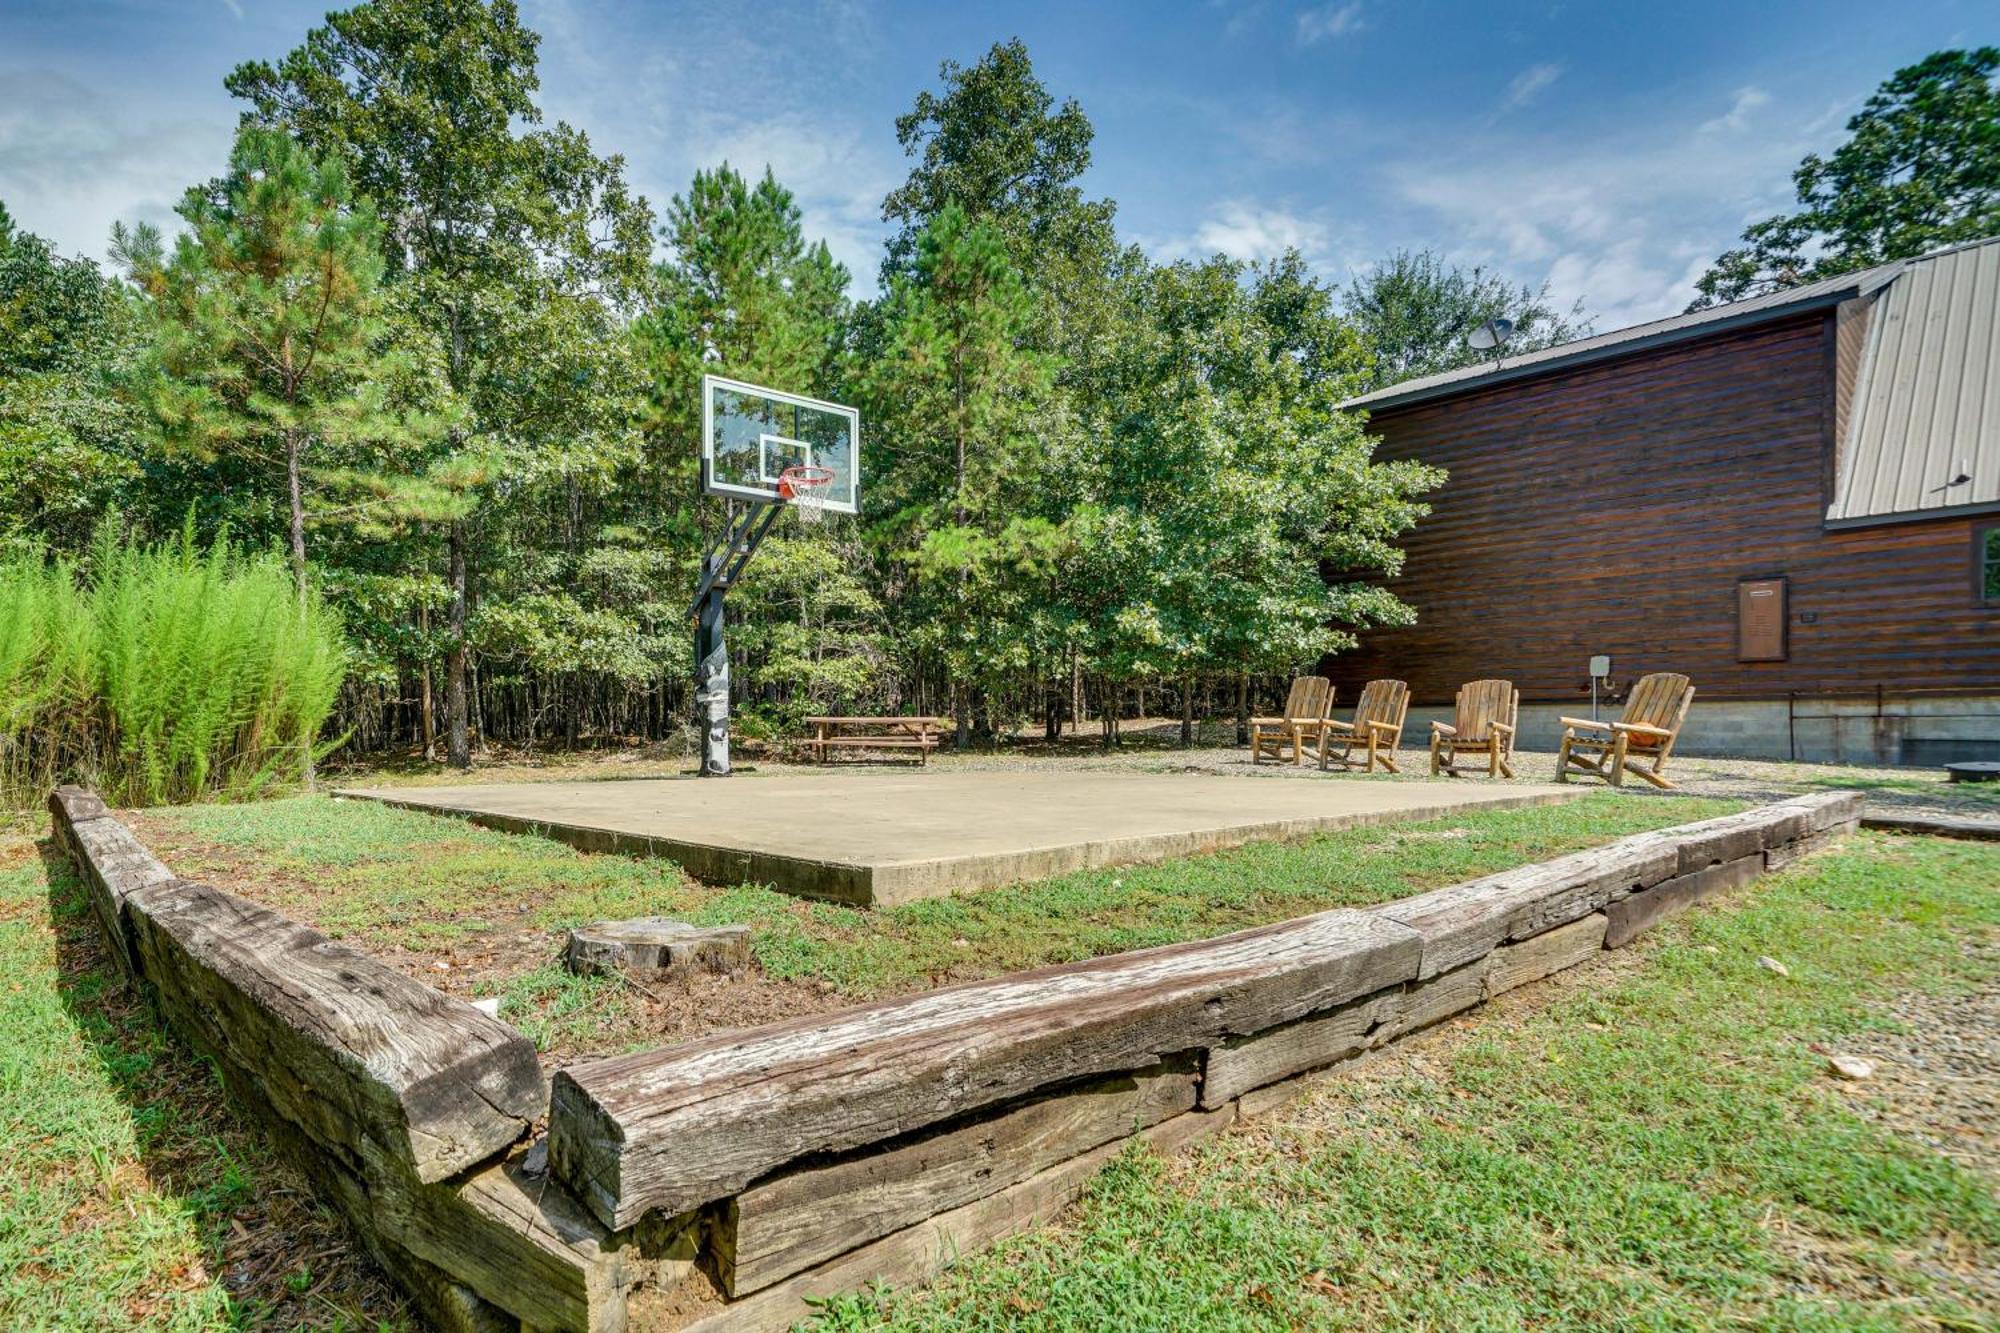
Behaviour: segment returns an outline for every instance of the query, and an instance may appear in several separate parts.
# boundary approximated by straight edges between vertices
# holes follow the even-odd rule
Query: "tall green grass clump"
[[[342,682],[347,655],[337,617],[314,592],[301,596],[281,558],[242,552],[221,538],[203,552],[188,530],[176,541],[155,545],[130,544],[109,525],[100,531],[88,563],[28,557],[0,561],[0,801],[17,808],[38,802],[58,781],[84,781],[119,804],[140,805],[247,796],[302,773]]]

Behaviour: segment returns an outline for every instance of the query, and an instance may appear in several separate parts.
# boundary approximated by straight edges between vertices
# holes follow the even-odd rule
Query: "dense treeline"
[[[1291,670],[1409,613],[1382,585],[1437,473],[1379,461],[1336,403],[1387,374],[1417,373],[1460,358],[1463,323],[1503,312],[1544,343],[1577,332],[1535,292],[1405,254],[1339,295],[1300,259],[1157,264],[1117,236],[1115,205],[1082,192],[1093,132],[1082,109],[1045,91],[1018,41],[942,74],[893,127],[913,166],[882,208],[891,226],[874,299],[861,299],[780,181],[724,162],[701,172],[658,215],[627,187],[622,160],[538,113],[535,37],[507,0],[376,0],[332,16],[279,62],[243,64],[226,81],[245,108],[232,158],[181,203],[178,235],[119,228],[111,276],[0,220],[0,551],[87,579],[114,546],[92,540],[106,514],[140,542],[189,528],[198,544],[222,534],[283,553],[302,612],[332,607],[351,645],[330,732],[365,750],[411,745],[462,764],[482,741],[565,742],[683,735],[690,709],[688,595],[721,506],[696,494],[698,377],[708,370],[861,405],[866,423],[864,514],[774,538],[732,600],[734,671],[745,728],[779,728],[808,711],[951,711],[968,737],[1089,714],[1115,721],[1137,687],[1230,702],[1246,679]]]
[[[1084,193],[1094,133],[1081,106],[1050,96],[1020,42],[999,43],[972,66],[949,63],[892,128],[912,165],[882,204],[889,233],[872,298],[803,226],[792,194],[758,164],[713,164],[656,212],[626,185],[623,162],[537,110],[536,38],[508,0],[374,0],[334,15],[277,63],[245,63],[225,80],[245,109],[231,159],[183,199],[177,233],[117,228],[110,275],[16,228],[0,206],[0,586],[0,699],[7,780],[18,785],[122,753],[135,799],[266,782],[276,752],[312,759],[299,699],[332,700],[327,736],[363,752],[405,747],[463,764],[480,744],[691,737],[689,593],[722,506],[697,494],[698,379],[707,370],[859,405],[865,414],[863,516],[781,530],[731,600],[731,641],[741,728],[777,731],[807,711],[952,712],[965,739],[1095,717],[1110,741],[1127,709],[1217,711],[1409,611],[1384,588],[1438,473],[1380,461],[1339,402],[1363,389],[1467,362],[1466,329],[1494,316],[1513,320],[1515,352],[1588,333],[1578,309],[1426,252],[1396,254],[1336,291],[1294,253],[1251,266],[1224,257],[1159,265],[1118,235],[1115,203]],[[1759,225],[1701,289],[1715,300],[1991,231],[2000,173],[1990,134],[2000,52],[1943,52],[1893,77],[1850,123],[1848,145],[1799,169],[1800,213]],[[229,675],[269,626],[237,635],[189,597],[248,598],[268,620],[273,571],[284,577],[306,652],[279,714],[192,702],[214,728],[170,741],[146,731],[140,694],[114,699],[76,618],[123,655],[218,652],[215,689],[276,690]],[[149,588],[214,633],[93,611],[112,588]],[[196,555],[224,535],[277,561]],[[186,656],[152,687],[193,688],[205,674]]]

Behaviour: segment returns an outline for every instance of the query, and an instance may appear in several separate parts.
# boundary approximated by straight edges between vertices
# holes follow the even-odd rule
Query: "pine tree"
[[[847,273],[822,243],[807,244],[796,199],[768,171],[754,186],[726,163],[696,173],[688,193],[670,201],[661,235],[669,254],[656,267],[652,301],[633,327],[635,348],[650,384],[653,411],[647,426],[652,463],[662,479],[654,503],[676,513],[685,510],[698,452],[699,380],[710,372],[799,393],[828,397],[848,314]]]
[[[1038,476],[1042,466],[1041,428],[1050,393],[1052,360],[1022,345],[1035,310],[1032,295],[1010,258],[1004,235],[992,224],[974,221],[956,204],[947,204],[917,238],[911,272],[898,278],[882,312],[883,354],[867,368],[864,379],[876,426],[872,502],[877,522],[915,571],[930,603],[916,619],[927,625],[956,685],[954,707],[961,746],[969,733],[972,689],[992,685],[1031,664],[1034,636],[1025,629],[1034,600],[1029,591],[1060,541],[1054,528],[1013,503],[1023,479]]]
[[[369,202],[356,197],[339,162],[315,158],[284,132],[247,126],[239,131],[225,176],[188,192],[178,210],[188,226],[168,256],[153,228],[114,229],[114,250],[153,305],[157,343],[147,390],[169,441],[207,459],[229,453],[274,466],[282,478],[290,564],[300,598],[308,592],[307,536],[310,457],[323,445],[396,436],[403,424],[379,391],[382,340],[380,225]]]
[[[457,402],[433,481],[465,498],[465,510],[446,524],[446,705],[449,760],[469,767],[472,580],[477,526],[504,493],[526,509],[525,521],[546,528],[546,516],[532,510],[544,484],[565,487],[571,513],[585,484],[607,488],[637,443],[631,400],[638,388],[612,309],[628,307],[649,278],[652,211],[625,186],[622,158],[595,154],[585,134],[564,123],[541,128],[536,35],[522,25],[513,0],[370,0],[330,17],[276,67],[257,61],[237,67],[225,85],[251,104],[250,120],[289,128],[311,147],[339,155],[384,217],[384,255],[413,292],[407,307],[443,348],[445,378]],[[520,562],[494,560],[496,574],[517,573]]]
[[[156,344],[144,387],[169,443],[205,458],[232,454],[257,467],[272,465],[282,478],[290,567],[301,608],[310,598],[307,547],[309,460],[322,447],[393,438],[404,429],[402,416],[386,405],[377,377],[383,373],[380,226],[370,204],[356,197],[338,161],[317,159],[282,131],[246,126],[239,131],[225,176],[188,192],[178,210],[189,226],[167,257],[156,230],[116,228],[113,248],[152,303]],[[304,780],[313,782],[312,736],[300,746]]]

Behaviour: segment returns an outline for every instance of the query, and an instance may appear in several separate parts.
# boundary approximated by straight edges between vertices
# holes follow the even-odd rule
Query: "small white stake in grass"
[[[1788,978],[1790,974],[1787,966],[1776,959],[1766,956],[1760,956],[1757,960],[1758,966],[1779,976]]]
[[[491,1017],[498,1017],[502,997],[498,996],[471,1000],[472,1006]]]
[[[1865,1080],[1873,1076],[1875,1068],[1872,1062],[1862,1058],[1838,1054],[1830,1054],[1827,1058],[1830,1069],[1840,1078],[1853,1081]]]

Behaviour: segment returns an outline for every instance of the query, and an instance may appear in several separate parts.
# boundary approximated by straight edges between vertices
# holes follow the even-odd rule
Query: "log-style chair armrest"
[[[1368,728],[1373,731],[1392,732],[1399,730],[1397,725],[1387,721],[1377,719],[1367,722]]]
[[[1432,732],[1445,735],[1456,735],[1457,731],[1454,725],[1432,720],[1430,725]]]
[[[1266,727],[1287,726],[1291,724],[1291,719],[1280,717],[1252,717],[1249,724],[1255,727]]]
[[[1515,726],[1505,723],[1496,721],[1490,724],[1493,731],[1505,733],[1510,736],[1514,734],[1516,730]]]
[[[1614,724],[1610,723],[1564,716],[1559,719],[1560,723],[1566,727],[1577,729],[1586,729],[1600,731],[1610,731]]]
[[[1341,720],[1329,719],[1322,723],[1326,728],[1343,732],[1352,732],[1356,730],[1354,724]]]
[[[1665,739],[1675,734],[1670,730],[1648,724],[1619,722],[1611,724],[1613,730],[1625,732],[1650,738]]]

